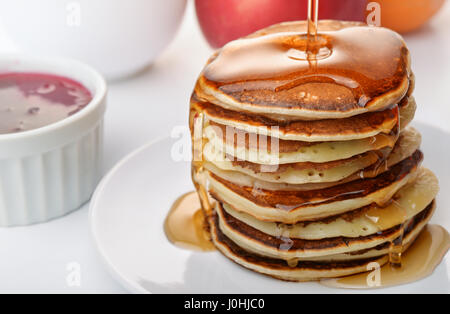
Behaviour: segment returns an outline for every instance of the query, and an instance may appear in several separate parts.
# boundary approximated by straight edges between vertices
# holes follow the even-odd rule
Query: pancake
[[[408,157],[414,154],[419,148],[422,140],[421,135],[416,129],[410,127],[401,133],[399,139],[396,144],[393,150],[385,161],[382,165],[375,164],[347,178],[340,182],[341,183],[349,182],[357,179],[364,178],[372,178],[376,176],[389,170],[393,166],[399,163]]]
[[[274,174],[269,171],[273,171],[273,167],[260,166],[261,173],[255,172],[247,169],[243,169],[240,166],[225,160],[212,160],[205,154],[206,161],[204,167],[211,172],[224,179],[238,185],[249,186],[254,186],[259,189],[276,190],[316,190],[364,178],[371,178],[385,171],[394,165],[411,156],[415,151],[419,149],[421,142],[421,135],[416,129],[409,127],[400,134],[399,138],[390,154],[388,155],[386,160],[381,160],[369,167],[346,176],[351,170],[342,165],[332,169],[341,177],[346,178],[334,183],[331,179],[332,174],[327,171],[322,171],[322,183],[304,183],[315,181],[316,176],[309,176],[309,171],[307,177],[303,176],[301,172],[297,172],[295,177],[291,177],[294,184],[287,183],[279,174],[281,168],[289,167],[289,164],[280,166]],[[346,169],[339,173],[337,168],[342,168]],[[333,182],[325,182],[328,178]],[[305,182],[299,186],[300,182]],[[239,163],[248,163],[242,161]]]
[[[264,181],[278,183],[299,184],[325,182],[334,182],[342,180],[347,177],[384,159],[390,151],[385,149],[384,151],[372,151],[343,160],[334,161],[323,163],[311,163],[309,162],[269,166],[236,160],[236,161],[228,159],[224,156],[210,156],[210,151],[204,154],[205,160],[222,170],[229,171],[237,171]],[[206,168],[212,169],[212,167],[205,165]]]
[[[332,161],[345,159],[371,151],[378,150],[388,147],[393,147],[398,138],[398,131],[391,134],[379,134],[373,137],[356,140],[331,142],[319,142],[311,145],[307,144],[302,146],[302,142],[295,143],[301,147],[294,151],[285,151],[284,147],[286,143],[273,138],[266,138],[267,143],[275,143],[270,145],[271,149],[248,148],[241,146],[236,146],[232,143],[223,140],[223,136],[217,127],[211,126],[206,126],[203,133],[209,142],[205,145],[205,150],[217,153],[222,152],[241,160],[245,160],[250,162],[268,165],[273,165],[304,162],[309,162],[322,163]],[[277,144],[281,148],[279,151],[272,149]],[[256,138],[250,141],[256,142]],[[262,141],[261,136],[258,141]]]
[[[394,194],[402,187],[413,180],[417,174],[417,169],[423,158],[423,154],[417,150],[413,155],[392,167],[387,171],[374,178],[361,179],[319,190],[296,191],[272,190],[257,189],[253,186],[240,186],[225,180],[208,171],[208,180],[210,187],[210,194],[215,198],[232,206],[236,209],[251,215],[260,220],[281,222],[290,224],[302,221],[308,221],[336,215],[375,203],[382,205],[389,201]]]
[[[220,232],[217,227],[213,227],[213,241],[218,250],[226,257],[237,264],[242,266],[250,270],[279,279],[289,281],[311,281],[318,280],[322,278],[333,278],[346,276],[367,271],[367,266],[374,261],[381,265],[385,264],[389,260],[386,256],[371,258],[362,260],[334,262],[310,262],[312,261],[299,262],[296,267],[290,267],[282,260],[269,258],[250,253],[242,249]]]
[[[274,258],[264,257],[260,255],[246,251],[237,245],[225,235],[220,230],[217,217],[211,220],[211,229],[212,239],[215,245],[222,254],[234,262],[248,269],[279,279],[291,281],[306,281],[317,280],[323,278],[331,278],[340,277],[367,271],[370,263],[376,262],[381,266],[388,262],[389,259],[387,255],[388,251],[387,244],[385,243],[371,249],[359,251],[352,253],[346,253],[326,256],[318,261],[304,260],[296,262],[294,267],[290,267],[285,260]],[[405,251],[413,242],[430,218],[434,207],[432,207],[431,212],[424,217],[419,217],[411,222],[405,230],[403,251]]]
[[[256,229],[235,218],[224,211],[220,203],[217,203],[216,212],[220,231],[238,246],[249,252],[263,256],[285,260],[302,259],[306,258],[312,260],[318,257],[323,260],[328,256],[370,249],[395,240],[402,234],[401,224],[385,230],[365,236],[357,237],[332,237],[316,240],[309,240],[279,236],[272,236]],[[435,207],[434,202],[428,204],[417,214],[403,223],[407,226],[416,225],[423,222],[425,224],[431,217]]]
[[[313,162],[320,163],[349,158],[369,151],[382,149],[388,147],[393,147],[397,138],[397,133],[394,129],[390,134],[381,133],[372,137],[355,140],[331,142],[308,142],[285,140],[252,133],[248,133],[239,129],[227,127],[212,121],[204,130],[204,133],[209,142],[206,148],[218,152],[225,152],[239,159],[262,164],[281,164],[301,162]],[[403,119],[401,130],[405,129],[414,115],[416,105],[412,97],[408,104],[402,107],[404,111],[399,114],[408,117]]]
[[[281,152],[286,152],[299,151],[299,142],[338,141],[345,141],[366,138],[375,136],[381,133],[389,134],[397,125],[400,116],[400,125],[404,128],[412,121],[416,108],[416,104],[413,97],[405,97],[399,104],[399,108],[396,106],[380,111],[372,112],[359,115],[344,119],[339,119],[304,121],[292,120],[287,117],[276,118],[272,115],[268,116],[252,114],[240,111],[234,111],[225,109],[216,105],[199,100],[194,92],[191,102],[192,110],[204,113],[211,124],[220,126],[222,129],[222,135],[226,134],[225,126],[236,128],[235,133],[242,132],[252,133],[275,137],[284,140],[280,145]],[[246,141],[248,147],[248,138]]]
[[[417,105],[414,97],[413,96],[409,96],[404,98],[406,102],[402,107],[401,105],[399,111],[400,117],[399,122],[400,126],[400,130],[404,130],[410,123],[414,118],[417,107]]]
[[[361,250],[345,253],[324,256],[320,257],[302,258],[301,261],[319,261],[323,262],[348,261],[378,257],[389,254],[391,242],[386,242],[372,248]],[[423,220],[419,223],[415,225],[410,223],[409,229],[408,227],[403,237],[403,252],[407,250],[430,220],[428,218]]]
[[[411,156],[420,146],[421,138],[420,134],[414,128],[410,128],[402,132],[392,151],[386,148],[380,151],[372,151],[346,159],[322,163],[311,163],[309,162],[268,166],[229,158],[221,152],[213,152],[205,148],[204,157],[206,161],[204,166],[210,171],[227,180],[238,184],[247,185],[258,185],[259,183],[250,178],[254,178],[264,182],[281,183],[285,183],[291,185],[330,182],[335,182],[342,181],[351,176],[354,180],[364,177],[373,177],[378,173],[407,157]],[[268,189],[282,189],[283,186],[271,188],[271,185],[262,185],[269,186]],[[239,176],[239,174],[244,174],[247,176]]]
[[[232,42],[224,46],[210,61],[199,78],[196,90],[200,97],[224,108],[261,114],[269,114],[293,116],[306,120],[329,119],[339,119],[387,108],[397,103],[407,94],[411,75],[409,51],[400,35],[386,28],[375,28],[349,22],[331,21],[319,21],[320,36],[318,43],[323,44],[330,52],[325,59],[318,59],[312,71],[310,64],[299,55],[306,50],[306,39],[305,34],[307,25],[306,21],[292,22],[280,33],[271,33],[259,32],[253,36]]]
[[[252,216],[238,211],[234,209],[229,205],[224,202],[222,205],[223,210],[234,218],[243,222],[251,227],[271,236],[315,240],[333,237],[359,237],[368,236],[403,223],[405,220],[409,220],[425,208],[436,196],[439,190],[438,181],[434,174],[428,169],[422,168],[419,172],[416,180],[412,183],[402,188],[394,195],[390,204],[384,207],[373,204],[351,212],[328,218],[319,221],[289,225],[262,221],[258,220]]]

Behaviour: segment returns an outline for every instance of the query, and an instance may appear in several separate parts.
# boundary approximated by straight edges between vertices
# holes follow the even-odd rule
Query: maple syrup
[[[380,288],[404,284],[414,282],[429,276],[440,263],[450,247],[450,236],[446,229],[438,225],[427,225],[415,241],[402,256],[402,267],[391,267],[388,263],[380,268],[375,265],[372,267],[368,267],[368,272],[340,278],[321,280],[320,283],[326,286],[338,288],[364,289],[373,288]]]
[[[199,201],[198,194],[195,192],[189,192],[175,201],[167,217],[164,225],[164,229],[167,237],[170,242],[180,247],[200,251],[210,251],[215,249],[210,239],[205,217]]]
[[[308,0],[308,15],[307,20],[308,24],[307,33],[308,38],[308,43],[315,42],[317,39],[318,20],[319,6],[319,0]]]
[[[373,100],[387,92],[397,90],[402,90],[399,100],[406,94],[410,76],[409,61],[409,53],[402,39],[395,32],[385,29],[366,26],[346,27],[334,31],[321,30],[321,23],[318,24],[319,33],[316,29],[316,22],[309,21],[310,35],[300,32],[291,32],[277,33],[259,37],[246,38],[230,43],[208,64],[203,72],[203,76],[208,85],[212,85],[223,93],[242,103],[249,102],[262,106],[275,107],[313,109],[317,111],[346,111],[365,107]],[[326,21],[322,23],[339,23],[336,21]],[[273,102],[273,97],[277,97],[277,101]]]

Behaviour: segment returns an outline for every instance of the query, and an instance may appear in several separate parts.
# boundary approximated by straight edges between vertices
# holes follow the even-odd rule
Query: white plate
[[[98,188],[91,203],[90,223],[95,243],[101,255],[114,277],[132,292],[141,293],[314,293],[363,292],[359,290],[338,290],[325,287],[317,283],[292,283],[280,281],[249,271],[231,262],[217,252],[202,253],[185,250],[174,246],[166,239],[163,229],[164,219],[174,200],[184,193],[193,190],[190,175],[190,165],[188,161],[174,162],[171,153],[176,140],[167,138],[148,145],[131,154],[121,162],[107,175]],[[425,154],[425,165],[437,173],[441,183],[441,192],[438,198],[438,208],[432,222],[441,224],[449,230],[450,224],[450,151],[449,142],[450,134],[428,125],[419,124],[415,125],[423,134],[423,150]],[[450,293],[450,257],[448,256],[430,277],[411,284],[383,289],[368,291],[372,293]]]

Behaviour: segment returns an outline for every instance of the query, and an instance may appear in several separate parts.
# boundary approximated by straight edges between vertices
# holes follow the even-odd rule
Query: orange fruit
[[[401,33],[413,31],[419,28],[432,18],[439,10],[445,2],[445,0],[376,0],[381,6],[381,26],[389,28]]]

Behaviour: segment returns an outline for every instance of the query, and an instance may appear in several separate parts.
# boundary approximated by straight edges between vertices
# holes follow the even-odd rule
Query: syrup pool
[[[164,226],[165,233],[169,241],[176,246],[197,251],[211,251],[215,249],[211,241],[207,228],[206,229],[207,224],[200,202],[197,192],[190,192],[177,199],[173,205],[166,219]]]
[[[446,229],[438,225],[427,225],[409,249],[404,254],[402,258],[402,267],[392,267],[389,263],[380,268],[376,267],[368,267],[368,272],[340,278],[320,280],[321,284],[329,287],[353,289],[365,289],[389,287],[414,282],[427,277],[432,274],[435,269],[440,263],[450,248],[450,236]]]
[[[40,128],[60,121],[82,110],[92,100],[92,96],[88,89],[79,83],[68,78],[48,74],[26,73],[8,73],[4,74],[0,74],[0,134],[17,133]]]

